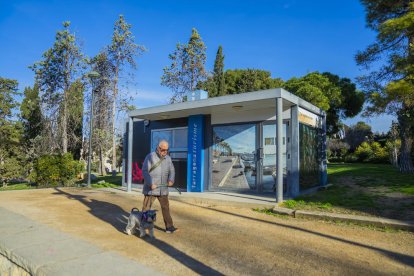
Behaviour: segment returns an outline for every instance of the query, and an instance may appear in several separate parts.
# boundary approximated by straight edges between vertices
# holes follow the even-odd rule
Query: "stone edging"
[[[279,214],[286,215],[296,218],[303,218],[318,219],[330,221],[341,222],[349,222],[362,225],[367,225],[379,227],[384,228],[389,227],[389,228],[405,230],[412,231],[414,232],[414,222],[408,221],[403,221],[383,218],[363,216],[343,214],[321,212],[300,210],[295,210],[276,206],[273,209],[273,213]]]

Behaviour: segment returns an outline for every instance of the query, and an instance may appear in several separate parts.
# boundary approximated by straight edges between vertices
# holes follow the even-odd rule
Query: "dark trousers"
[[[169,209],[169,201],[168,196],[145,196],[144,199],[143,204],[143,208],[142,206],[143,211],[146,211],[150,209],[155,199],[156,198],[157,198],[161,206],[162,212],[163,217],[166,228],[172,227],[173,226],[173,222]]]

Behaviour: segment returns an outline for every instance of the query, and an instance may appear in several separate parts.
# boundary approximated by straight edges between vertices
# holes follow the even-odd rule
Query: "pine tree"
[[[207,74],[205,70],[206,54],[206,47],[197,30],[194,27],[190,38],[188,44],[177,44],[176,49],[169,57],[172,62],[170,66],[163,69],[164,73],[161,79],[161,85],[168,87],[172,90],[174,94],[170,100],[170,102],[179,102],[184,101],[186,93],[195,90],[198,84],[206,80]]]
[[[118,110],[117,103],[124,100],[119,99],[119,81],[121,72],[126,65],[130,65],[133,69],[137,68],[135,58],[146,50],[144,46],[138,45],[135,43],[135,39],[131,31],[131,25],[127,23],[122,14],[115,23],[111,46],[108,47],[108,59],[114,64],[113,92],[112,121],[112,174],[116,176],[116,113]]]
[[[22,128],[20,123],[13,121],[13,111],[19,105],[15,99],[15,96],[19,94],[17,90],[18,85],[17,81],[0,77],[0,182],[3,186],[7,186],[8,181],[14,178],[21,177],[22,169],[21,139],[22,135]]]
[[[401,149],[399,166],[401,172],[410,173],[414,173],[414,168],[411,155],[414,139],[413,135],[414,131],[414,2],[409,0],[400,0],[396,1],[382,0],[362,0],[362,4],[365,6],[367,14],[366,19],[368,27],[378,33],[375,42],[364,51],[359,52],[356,56],[357,63],[365,69],[370,70],[366,75],[361,77],[359,80],[365,91],[371,104],[367,110],[368,114],[376,114],[386,112],[397,116],[400,129]],[[373,67],[378,69],[370,69]]]
[[[110,61],[106,52],[104,50],[92,59],[92,67],[94,71],[98,72],[100,76],[96,81],[96,85],[94,93],[95,102],[94,104],[93,139],[92,145],[93,151],[97,153],[99,158],[99,172],[102,176],[106,174],[105,165],[106,156],[111,147],[112,139],[112,110],[114,98],[113,97],[113,86],[112,86],[115,70],[114,66]]]
[[[224,68],[224,57],[222,51],[222,46],[220,45],[217,52],[214,64],[213,77],[214,86],[212,96],[221,96],[225,95],[225,89]]]
[[[69,30],[70,22],[63,22],[64,29],[57,32],[54,45],[43,54],[43,60],[34,64],[31,68],[36,73],[36,80],[42,93],[42,100],[45,104],[45,116],[50,122],[50,131],[55,138],[51,141],[58,139],[62,142],[58,145],[62,153],[68,153],[69,136],[71,136],[74,130],[70,128],[69,122],[70,118],[70,106],[69,102],[72,85],[80,78],[82,67],[84,63],[83,56],[77,43],[75,34]]]
[[[33,87],[26,87],[24,91],[24,98],[20,107],[20,115],[22,120],[24,133],[23,135],[26,146],[30,147],[33,139],[42,134],[43,126],[43,119],[41,109],[41,104],[39,94],[39,87],[36,83]]]

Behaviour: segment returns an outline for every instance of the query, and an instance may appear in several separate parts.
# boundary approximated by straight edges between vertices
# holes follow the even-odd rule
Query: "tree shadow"
[[[67,198],[76,200],[80,202],[89,208],[88,212],[94,216],[106,222],[112,226],[118,231],[123,233],[126,225],[128,221],[129,213],[125,211],[117,205],[107,202],[97,200],[93,199],[88,200],[87,196],[79,195],[74,195],[57,188],[54,189],[58,192],[53,193],[56,195],[62,195],[67,197]]]
[[[58,195],[66,196],[67,198],[77,200],[89,208],[88,212],[103,221],[104,221],[114,227],[118,231],[123,233],[128,221],[129,213],[124,211],[122,208],[117,205],[107,202],[93,199],[89,200],[87,196],[79,195],[74,195],[55,187],[56,192],[53,194]],[[142,240],[157,248],[198,274],[205,275],[225,275],[206,265],[163,241],[155,239],[150,239],[144,238]],[[158,230],[163,231],[165,230],[157,226],[153,226]]]
[[[390,258],[410,267],[414,267],[414,256],[407,255],[400,253],[391,251],[373,246],[364,244],[357,242],[352,241],[326,234],[306,229],[295,226],[280,224],[280,223],[263,220],[229,212],[209,207],[200,206],[195,204],[179,201],[179,203],[186,204],[192,206],[201,208],[217,212],[241,218],[255,221],[286,228],[307,233],[322,237],[324,238],[333,240],[348,244],[359,247],[375,251],[380,253]]]
[[[179,250],[165,242],[161,240],[155,239],[144,238],[143,240],[149,244],[157,248],[166,254],[175,259],[196,273],[200,275],[224,275],[224,274],[208,266],[188,255],[182,251]]]

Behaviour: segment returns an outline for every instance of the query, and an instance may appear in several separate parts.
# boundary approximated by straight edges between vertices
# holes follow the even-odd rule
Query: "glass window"
[[[155,150],[161,140],[166,140],[169,144],[171,149],[172,141],[172,131],[170,130],[154,130],[152,133],[152,141],[151,146],[152,144],[152,150]]]
[[[183,148],[187,149],[188,135],[188,129],[186,128],[182,128],[184,129],[177,129],[173,130],[173,147],[176,148]]]
[[[319,152],[320,140],[318,136],[318,129],[301,123],[299,124],[300,154],[300,189],[306,189],[315,186],[319,185]]]
[[[255,155],[256,151],[256,128],[254,124],[242,124],[238,125],[213,126],[213,152],[211,168],[212,168],[212,185],[211,189],[220,190],[229,190],[248,191],[256,189],[256,159]]]
[[[166,140],[169,144],[169,153],[172,159],[187,159],[187,144],[188,140],[187,136],[188,130],[187,128],[178,128],[176,129],[172,129],[152,130],[152,138],[151,142],[152,150],[155,150],[158,144],[162,140]]]

